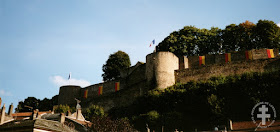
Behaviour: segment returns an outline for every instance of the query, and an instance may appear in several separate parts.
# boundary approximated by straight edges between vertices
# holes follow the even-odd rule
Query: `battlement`
[[[133,66],[121,72],[121,79],[117,80],[94,84],[90,86],[82,88],[78,86],[61,86],[59,94],[59,104],[66,104],[71,105],[75,104],[74,98],[80,99],[85,107],[91,103],[102,105],[107,110],[114,107],[128,104],[133,102],[134,99],[151,89],[164,89],[177,83],[185,83],[192,80],[200,80],[209,78],[213,76],[240,74],[253,71],[258,72],[280,70],[279,53],[279,49],[261,49],[255,50],[233,52],[224,54],[220,54],[200,56],[188,56],[190,57],[182,56],[178,57],[170,52],[157,52],[146,55],[146,63],[140,62]]]
[[[204,80],[209,78],[213,76],[219,76],[224,75],[222,76],[241,74],[245,72],[260,72],[269,71],[280,70],[279,63],[279,49],[253,49],[253,50],[233,52],[230,53],[199,56],[181,57],[180,62],[180,69],[175,71],[175,77],[176,83],[184,83],[188,82],[192,80]]]
[[[243,51],[233,52],[222,54],[217,54],[201,56],[191,56],[184,60],[181,60],[180,64],[181,63],[186,63],[187,60],[187,67],[183,67],[179,69],[194,68],[195,68],[206,65],[218,64],[223,63],[227,63],[239,61],[243,61],[254,60],[265,59],[274,58],[278,56],[279,56],[279,50],[277,49],[252,49],[254,50]],[[204,60],[204,64],[203,62]],[[202,62],[199,62],[200,61]]]

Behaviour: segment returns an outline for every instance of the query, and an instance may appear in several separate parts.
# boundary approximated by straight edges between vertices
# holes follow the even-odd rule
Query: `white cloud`
[[[69,85],[75,85],[79,86],[84,87],[91,85],[90,82],[89,82],[85,80],[79,79],[81,80],[74,79],[72,78],[68,80],[69,79],[64,79],[63,77],[59,76],[54,76],[50,78],[52,79],[51,80],[52,82],[60,87],[60,86]]]
[[[279,26],[277,27],[280,27],[280,23],[276,24]]]
[[[3,96],[12,96],[12,94],[11,93],[4,90],[0,89],[0,95]]]

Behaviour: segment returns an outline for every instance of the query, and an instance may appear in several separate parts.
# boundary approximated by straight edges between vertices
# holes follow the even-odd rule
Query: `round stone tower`
[[[65,86],[61,86],[59,91],[58,104],[65,104],[69,105],[74,106],[76,105],[76,101],[75,98],[79,99],[81,96],[81,87],[79,86],[71,85],[67,85]]]
[[[170,52],[154,52],[156,53],[152,53],[146,56],[146,77],[148,86],[153,88],[164,89],[175,84],[175,79],[174,70],[180,69],[179,68],[179,60],[177,56]]]

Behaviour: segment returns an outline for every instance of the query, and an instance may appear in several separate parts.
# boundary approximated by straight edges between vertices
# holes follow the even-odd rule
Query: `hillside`
[[[250,113],[252,109],[257,102],[264,101],[270,102],[275,107],[276,111],[280,111],[280,95],[279,97],[280,89],[279,90],[280,82],[280,71],[274,71],[272,72],[265,72],[261,73],[257,72],[250,72],[239,75],[221,76],[213,77],[207,80],[193,81],[183,84],[177,84],[164,90],[151,90],[145,95],[138,98],[133,104],[126,107],[122,107],[114,108],[110,111],[110,115],[115,118],[119,118],[128,117],[137,129],[144,131],[147,123],[152,130],[160,130],[163,125],[166,131],[177,129],[187,131],[192,130],[213,130],[214,126],[221,125],[227,125],[229,119],[236,121],[250,121],[251,117]]]

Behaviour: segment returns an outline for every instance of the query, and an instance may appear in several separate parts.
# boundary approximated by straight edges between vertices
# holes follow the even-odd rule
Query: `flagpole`
[[[150,47],[155,44],[155,39],[150,43],[149,47]],[[156,52],[156,47],[155,50],[152,52]]]
[[[70,86],[71,73],[70,71],[68,78],[68,82]]]

